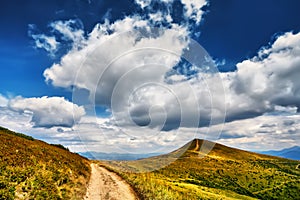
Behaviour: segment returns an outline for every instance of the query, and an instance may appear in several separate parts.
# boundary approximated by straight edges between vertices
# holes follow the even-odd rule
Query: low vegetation
[[[205,157],[201,148],[204,141],[196,139],[180,149],[169,154],[133,161],[99,161],[100,164],[117,173],[129,182],[142,199],[170,200],[199,199],[300,199],[300,162],[291,160],[244,151],[217,144]],[[10,131],[0,127],[0,200],[21,199],[83,199],[86,192],[86,188],[90,175],[90,161],[76,154],[72,153],[62,145],[56,144],[51,145],[28,136]],[[166,161],[174,161],[169,165],[159,168]],[[147,173],[152,166],[155,170]],[[205,141],[209,146],[214,144]]]
[[[0,127],[0,199],[6,200],[15,199],[82,199],[86,191],[86,186],[90,176],[90,168],[88,160],[76,154],[69,152],[61,145],[51,145],[28,136],[10,131]]]
[[[300,199],[300,171],[298,167],[300,162],[281,158],[263,155],[231,148],[218,144],[215,145],[213,149],[209,154],[202,158],[199,150],[203,142],[202,140],[195,140],[190,143],[187,151],[177,160],[168,166],[152,172],[134,173],[129,171],[123,172],[126,167],[138,169],[142,167],[140,161],[135,162],[129,161],[126,166],[126,162],[114,161],[106,162],[102,161],[101,164],[118,173],[134,187],[142,199],[192,199],[290,199]],[[159,157],[146,159],[144,163],[148,163],[150,159],[154,166]],[[172,157],[172,153],[164,156]]]

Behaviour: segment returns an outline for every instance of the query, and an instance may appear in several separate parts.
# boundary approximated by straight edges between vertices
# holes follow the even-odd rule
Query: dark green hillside
[[[76,154],[72,153],[65,149],[60,145],[51,145],[28,136],[10,131],[0,127],[0,199],[82,199],[85,194],[86,186],[90,176],[90,169],[88,160]]]
[[[296,161],[249,152],[224,146],[220,144],[216,144],[213,149],[202,159],[199,150],[202,146],[203,140],[196,139],[190,142],[187,151],[177,160],[168,166],[153,172],[145,173],[120,172],[120,165],[122,169],[126,166],[126,162],[122,161],[122,166],[118,161],[110,162],[100,162],[103,164],[120,173],[127,181],[131,183],[143,199],[245,199],[300,199],[300,162]],[[158,156],[153,158],[145,159],[146,164],[150,159],[154,166],[160,160]],[[130,168],[139,168],[141,165],[141,161],[137,161],[135,166],[132,161],[128,164]],[[163,156],[164,157],[173,156],[174,152]],[[207,140],[205,144],[210,144]]]

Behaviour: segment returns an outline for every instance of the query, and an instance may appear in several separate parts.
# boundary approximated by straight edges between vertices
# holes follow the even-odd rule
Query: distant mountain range
[[[94,152],[79,152],[80,155],[92,160],[136,160],[160,155],[160,153],[137,154],[123,153],[114,153]],[[257,153],[265,154],[267,155],[276,156],[284,158],[296,160],[300,160],[300,148],[299,146],[295,146],[293,147],[280,150],[258,151]]]
[[[150,157],[160,155],[160,153],[156,153],[140,154],[121,153],[113,153],[95,152],[79,152],[80,155],[92,160],[128,160],[126,161],[132,160],[136,160]]]
[[[284,149],[276,151],[275,150],[265,151],[259,152],[259,153],[275,156],[291,159],[296,160],[300,160],[300,148],[299,146],[295,146],[293,147]]]
[[[94,152],[79,152],[80,155],[92,160],[136,160],[160,155],[160,153],[139,154],[121,153],[114,153]],[[296,160],[300,160],[300,148],[299,146],[295,146],[293,147],[280,150],[258,151],[257,153],[265,154],[267,155],[276,156],[284,158]]]

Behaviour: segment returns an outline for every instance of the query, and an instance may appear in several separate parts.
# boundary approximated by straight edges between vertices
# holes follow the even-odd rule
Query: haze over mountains
[[[113,153],[95,152],[79,152],[79,154],[89,159],[96,160],[136,160],[144,158],[148,158],[148,157],[160,155],[157,153],[140,154],[124,153]]]
[[[158,153],[147,153],[141,154],[135,153],[137,154],[129,153],[120,153],[112,152],[114,153],[96,152],[79,152],[79,154],[89,159],[96,160],[135,160],[161,155]],[[300,160],[300,148],[299,146],[295,146],[293,147],[280,150],[259,151],[256,152],[259,153],[267,155],[276,156],[284,158],[296,160]]]
[[[276,150],[265,151],[259,152],[265,154],[270,155],[286,158],[296,160],[300,160],[300,148],[299,146],[295,146],[293,147],[284,149],[275,151]]]

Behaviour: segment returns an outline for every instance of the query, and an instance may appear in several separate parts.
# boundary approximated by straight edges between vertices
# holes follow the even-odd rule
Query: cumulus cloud
[[[224,104],[224,94],[219,75],[213,74],[197,75],[197,71],[199,67],[205,68],[212,64],[205,63],[209,55],[202,50],[198,50],[201,55],[186,55],[193,59],[198,58],[197,65],[192,66],[195,76],[191,78],[189,73],[191,69],[187,69],[181,72],[174,71],[174,66],[182,62],[181,58],[189,50],[191,30],[189,24],[189,20],[200,22],[203,13],[200,9],[207,3],[203,2],[183,1],[187,22],[182,24],[172,23],[171,9],[173,1],[156,1],[163,5],[161,10],[154,12],[151,7],[152,1],[135,1],[143,9],[148,6],[144,16],[131,15],[111,23],[107,20],[102,24],[97,24],[92,31],[84,41],[81,49],[74,48],[61,58],[60,62],[54,64],[43,72],[46,80],[55,86],[67,88],[74,87],[78,89],[88,91],[90,101],[98,105],[107,107],[112,113],[117,124],[121,126],[148,126],[152,128],[160,128],[164,130],[172,130],[181,126],[194,127],[201,125],[209,125],[214,117],[218,118],[219,124],[222,120],[225,111]],[[219,94],[209,92],[212,82]],[[152,28],[157,22],[161,22],[161,27],[156,29]],[[180,81],[175,79],[181,77]]]
[[[136,147],[146,141],[150,141],[149,148],[160,145],[169,138],[172,130],[180,134],[178,141],[187,141],[191,138],[181,139],[188,135],[192,137],[190,133],[196,133],[199,126],[201,132],[211,134],[210,139],[215,140],[222,127],[222,123],[226,114],[225,120],[231,128],[226,128],[220,140],[230,144],[234,141],[239,141],[248,145],[257,142],[272,130],[273,123],[269,124],[265,113],[299,109],[300,96],[299,69],[300,64],[299,53],[300,33],[286,33],[280,36],[270,45],[262,48],[255,57],[243,61],[237,64],[237,70],[233,72],[218,73],[214,69],[214,62],[203,49],[195,53],[189,53],[194,48],[193,41],[189,38],[193,33],[192,27],[200,23],[204,13],[202,9],[207,5],[207,1],[181,0],[184,17],[183,22],[174,23],[172,16],[172,0],[154,1],[162,5],[162,9],[154,12],[152,8],[153,1],[143,0],[134,1],[145,11],[143,16],[133,15],[111,22],[107,21],[97,24],[89,34],[85,35],[80,24],[73,20],[52,22],[50,26],[57,35],[61,35],[61,39],[72,43],[70,50],[56,63],[44,71],[46,81],[57,87],[70,88],[74,89],[74,95],[75,99],[81,95],[80,91],[88,95],[89,103],[106,108],[112,113],[112,117],[101,123],[83,123],[76,125],[78,133],[86,134],[86,141],[95,141],[95,147],[100,143],[104,145],[105,137],[109,138],[112,144],[124,143]],[[251,126],[256,123],[258,119],[263,119],[259,126],[252,130],[236,132],[237,127],[244,123]],[[43,118],[41,114],[30,107],[33,115],[32,120],[35,126],[48,125],[35,118]],[[69,127],[75,125],[67,120],[63,123],[55,122],[50,123]],[[288,120],[278,128],[284,130],[287,124],[294,124]],[[106,135],[98,135],[96,129],[105,130]],[[284,132],[283,137],[287,137],[293,130]],[[87,134],[91,129],[95,130],[92,135]],[[59,131],[65,133],[69,131]]]
[[[85,42],[86,46],[79,50],[75,48],[62,58],[60,62],[45,70],[44,75],[47,81],[58,87],[75,87],[89,91],[91,101],[99,105],[108,107],[113,113],[115,119],[120,126],[148,126],[165,130],[172,130],[181,126],[196,127],[210,124],[212,117],[217,117],[221,120],[224,113],[224,94],[218,73],[210,74],[206,73],[189,78],[179,74],[172,68],[180,62],[182,57],[186,56],[199,64],[193,67],[194,71],[206,71],[200,68],[213,68],[213,63],[209,60],[208,55],[204,50],[199,48],[196,55],[188,51],[190,43],[188,27],[175,24],[171,24],[170,28],[156,29],[149,28],[152,23],[138,16],[133,16],[111,23],[98,24],[93,30]],[[176,84],[168,83],[169,75],[171,81],[175,75],[185,77],[184,81],[177,81]],[[219,93],[210,94],[209,87],[215,87]]]
[[[1,94],[0,95],[0,107],[6,107],[8,103],[8,99]]]
[[[145,153],[157,152],[155,153],[169,152],[178,148],[191,140],[191,138],[198,137],[215,141],[230,146],[247,150],[257,151],[286,148],[299,145],[300,137],[300,115],[293,112],[285,111],[280,116],[276,113],[243,120],[238,120],[226,123],[223,132],[218,139],[209,137],[207,133],[208,129],[212,132],[218,132],[223,125],[216,125],[200,128],[197,135],[194,128],[181,128],[176,131],[162,131],[158,132],[154,130],[146,128],[125,128],[124,130],[131,137],[127,137],[119,132],[120,128],[110,123],[109,119],[84,116],[81,118],[80,123],[76,124],[71,128],[61,127],[56,127],[45,129],[38,127],[32,127],[29,123],[32,117],[31,113],[19,113],[7,108],[2,107],[0,110],[0,126],[6,127],[12,130],[28,134],[36,138],[45,140],[51,143],[59,143],[76,152],[84,152],[88,151],[105,152],[134,153],[138,152]],[[143,137],[138,137],[143,130]]]
[[[67,147],[72,151],[79,152],[86,151],[84,143],[80,139],[77,132],[72,131],[72,128],[62,127],[42,128],[44,127],[33,127],[30,123],[33,115],[29,112],[22,113],[14,111],[10,108],[6,107],[0,107],[0,126],[7,128],[13,131],[22,133],[33,137],[40,140],[46,141],[52,144],[61,144]]]
[[[79,122],[80,118],[85,114],[84,108],[70,102],[66,100],[62,97],[47,97],[46,96],[39,98],[27,98],[17,97],[9,101],[9,108],[14,111],[20,112],[21,113],[25,113],[32,116],[31,121],[35,127],[41,127],[50,128],[55,126],[70,127],[74,126],[75,123]]]
[[[189,37],[191,33],[188,25],[182,25],[174,23],[163,18],[167,14],[160,11],[156,13],[149,12],[150,19],[141,16],[133,15],[111,23],[107,21],[102,24],[97,24],[87,38],[82,37],[82,32],[76,30],[73,35],[70,28],[64,33],[70,38],[74,38],[76,34],[80,40],[72,40],[76,43],[84,44],[79,49],[75,46],[57,63],[45,70],[44,75],[47,82],[59,87],[85,89],[89,94],[89,100],[98,105],[104,106],[111,110],[118,124],[127,126],[136,125],[171,130],[179,127],[204,126],[210,125],[213,117],[218,119],[212,124],[224,122],[222,116],[226,113],[226,121],[231,121],[255,117],[274,110],[276,106],[288,107],[299,106],[299,83],[297,79],[299,75],[299,41],[300,34],[287,33],[279,37],[269,46],[262,48],[255,57],[243,61],[237,64],[237,70],[233,72],[217,73],[206,73],[204,63],[186,68],[182,63],[182,58],[191,44]],[[198,1],[182,0],[186,17],[199,23],[203,14],[202,7],[207,5],[207,1]],[[150,28],[155,23],[152,22],[162,20],[168,25],[159,29]],[[152,1],[135,1],[143,8],[150,5]],[[58,22],[52,24],[68,26],[70,22]],[[176,71],[175,65],[181,65],[181,71]],[[162,128],[158,122],[165,122]],[[224,90],[226,94],[226,100],[224,100]],[[173,3],[163,1],[162,3]],[[199,119],[196,123],[194,119]],[[225,103],[227,107],[225,111]]]
[[[299,111],[300,105],[300,82],[298,77],[300,76],[300,33],[295,34],[288,32],[278,37],[270,47],[264,47],[259,51],[257,56],[237,64],[237,70],[232,78],[232,87],[236,93],[236,96],[243,95],[248,99],[248,102],[253,102],[253,105],[260,105],[251,108],[258,113],[263,113],[272,110],[277,106],[291,107],[296,106]]]
[[[222,133],[220,137],[217,141],[224,144],[235,147],[254,151],[271,150],[279,150],[284,148],[288,148],[292,146],[299,146],[300,136],[300,115],[296,114],[290,114],[286,113],[285,115],[263,115],[258,117],[230,122],[225,124],[224,129],[224,134]],[[213,126],[212,126],[211,129],[218,128]],[[292,126],[289,124],[293,124]]]

